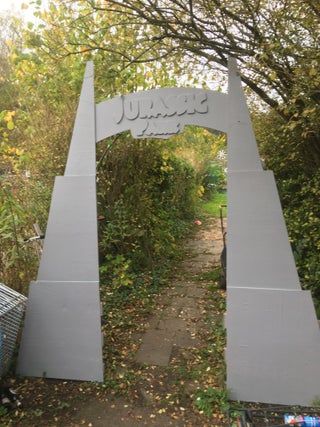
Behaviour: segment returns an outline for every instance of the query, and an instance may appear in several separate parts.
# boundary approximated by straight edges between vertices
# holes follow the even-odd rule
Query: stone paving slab
[[[171,306],[167,306],[162,312],[160,318],[163,319],[167,318],[178,317],[180,311],[180,307]]]
[[[200,343],[199,339],[194,336],[191,335],[190,331],[180,331],[180,333],[175,335],[174,338],[174,345],[181,348],[193,348],[197,347]]]
[[[170,318],[168,319],[164,319],[159,321],[158,325],[158,329],[166,331],[170,331],[174,333],[178,332],[179,331],[185,331],[186,327],[186,324],[184,320],[179,318]]]
[[[205,285],[198,280],[192,280],[192,277],[196,279],[198,275],[204,272],[212,270],[219,261],[220,255],[222,248],[222,239],[217,239],[217,235],[213,236],[204,231],[200,231],[200,237],[195,241],[193,240],[187,243],[189,251],[189,258],[182,262],[182,269],[186,272],[190,271],[190,280],[173,282],[171,287],[165,291],[162,297],[162,306],[149,321],[149,328],[142,337],[141,345],[136,355],[136,360],[138,363],[162,366],[166,366],[170,364],[170,359],[174,348],[190,348],[200,346],[200,341],[197,335],[199,331],[203,316],[199,302],[205,298],[208,291]]]
[[[181,311],[179,316],[187,322],[191,321],[195,321],[200,320],[201,316],[200,310],[196,307],[195,306],[193,307],[184,307]]]
[[[143,337],[142,343],[137,353],[135,358],[137,363],[143,364],[147,364],[161,366],[167,366],[170,360],[173,344],[173,340],[174,332],[166,330],[154,329],[149,329]]]

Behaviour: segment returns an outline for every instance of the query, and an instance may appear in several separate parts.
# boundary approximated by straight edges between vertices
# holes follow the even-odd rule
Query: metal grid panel
[[[0,283],[0,376],[3,376],[7,371],[9,367],[15,347],[20,324],[22,319],[26,304],[27,298],[19,293]]]

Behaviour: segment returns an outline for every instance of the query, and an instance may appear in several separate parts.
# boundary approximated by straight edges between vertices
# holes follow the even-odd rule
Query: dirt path
[[[199,426],[223,426],[223,419],[218,409],[209,417],[205,406],[210,404],[204,393],[209,387],[222,387],[224,380],[224,364],[223,360],[224,336],[221,320],[224,309],[224,295],[217,285],[217,268],[222,247],[221,231],[218,220],[208,220],[205,224],[197,227],[194,237],[185,243],[186,257],[176,268],[170,283],[157,297],[153,312],[142,324],[138,319],[133,331],[128,331],[124,341],[115,345],[113,360],[117,360],[114,369],[114,384],[109,382],[102,386],[82,385],[78,383],[43,380],[25,382],[22,388],[28,393],[26,405],[33,406],[33,417],[28,413],[17,422],[7,424],[23,426],[40,425],[63,427],[89,426],[96,427],[108,426],[112,427],[159,426]],[[40,396],[47,396],[48,413],[43,406],[44,399]]]
[[[179,267],[170,287],[166,289],[159,295],[155,312],[148,320],[144,334],[136,337],[140,346],[134,358],[136,365],[141,367],[141,377],[135,385],[136,399],[132,402],[122,399],[115,399],[111,402],[99,402],[93,400],[82,407],[77,417],[79,422],[91,423],[94,427],[111,426],[201,426],[209,425],[208,421],[190,407],[192,396],[198,387],[201,388],[201,375],[196,379],[196,372],[191,372],[195,354],[194,350],[206,349],[208,345],[205,341],[208,331],[208,326],[205,322],[207,315],[208,305],[205,300],[210,299],[208,284],[212,282],[206,278],[219,263],[219,258],[222,248],[221,234],[218,221],[214,220],[199,228],[193,239],[186,242],[187,256]]]
[[[203,328],[203,301],[206,297],[207,289],[206,284],[199,281],[198,276],[210,270],[219,263],[219,257],[221,250],[221,242],[215,232],[216,228],[214,221],[208,228],[199,230],[194,239],[186,243],[189,254],[187,259],[183,262],[177,276],[169,289],[166,289],[165,293],[159,297],[160,303],[158,311],[151,317],[148,328],[141,340],[141,345],[135,359],[137,363],[159,366],[169,366],[172,355],[176,349],[201,346],[198,331]]]

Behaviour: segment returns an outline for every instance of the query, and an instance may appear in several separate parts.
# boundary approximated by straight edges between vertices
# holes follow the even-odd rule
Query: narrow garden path
[[[182,264],[180,269],[171,286],[159,297],[160,305],[156,312],[149,320],[149,327],[142,337],[142,342],[136,357],[137,363],[160,366],[169,366],[173,353],[179,349],[201,346],[198,331],[203,329],[203,316],[206,312],[203,306],[204,300],[208,291],[206,283],[199,281],[199,276],[209,271],[219,263],[219,257],[221,250],[220,239],[216,236],[212,227],[198,231],[194,240],[187,242],[188,257]]]
[[[223,390],[224,378],[224,355],[225,339],[222,319],[225,306],[224,292],[218,287],[219,257],[223,246],[219,219],[208,219],[201,225],[197,226],[193,237],[185,242],[183,259],[174,269],[169,279],[170,286],[164,286],[158,296],[150,295],[153,304],[139,307],[139,300],[127,307],[126,312],[116,311],[109,313],[111,318],[104,327],[105,336],[107,376],[103,385],[62,381],[21,379],[16,384],[24,397],[24,412],[16,415],[5,425],[74,427],[83,425],[92,427],[179,426],[209,427],[224,425],[224,417],[219,408],[227,401]],[[216,389],[221,391],[215,396]],[[214,403],[218,398],[219,406]]]
[[[133,358],[137,379],[134,389],[134,400],[121,398],[115,399],[106,406],[104,402],[90,401],[78,413],[79,422],[92,423],[93,427],[112,426],[203,426],[224,425],[220,413],[214,423],[200,413],[195,405],[197,390],[200,395],[209,386],[221,386],[223,382],[223,361],[215,361],[216,356],[223,358],[223,354],[216,354],[212,348],[222,343],[213,343],[214,333],[209,329],[214,327],[217,319],[220,327],[223,299],[222,292],[216,288],[217,271],[222,247],[222,237],[219,223],[217,219],[208,221],[204,226],[199,226],[193,238],[186,242],[184,259],[176,269],[171,285],[158,296],[153,314],[149,317],[144,325],[145,331],[134,337],[138,349]],[[208,412],[210,412],[210,402],[204,396],[204,405],[208,404]],[[215,302],[219,302],[221,307],[211,307]]]

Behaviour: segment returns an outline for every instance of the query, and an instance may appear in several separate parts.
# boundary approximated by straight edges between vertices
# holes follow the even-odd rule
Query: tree
[[[0,115],[0,239],[3,243],[0,249],[0,280],[14,287],[19,283],[20,290],[35,277],[38,261],[37,247],[25,243],[25,239],[34,235],[33,224],[37,221],[44,232],[54,177],[63,174],[75,113],[86,61],[93,58],[95,66],[95,87],[96,99],[143,89],[149,86],[164,86],[176,84],[176,76],[170,72],[170,68],[153,63],[146,65],[137,63],[125,64],[116,52],[101,50],[94,52],[82,48],[77,55],[65,55],[65,49],[69,48],[65,41],[74,42],[83,37],[74,23],[76,13],[85,14],[85,2],[75,10],[69,5],[59,1],[52,1],[48,11],[36,11],[40,22],[22,27],[18,21],[7,19],[6,24],[12,23],[13,29],[19,30],[21,36],[18,44],[12,33],[3,30],[3,63],[7,65],[6,79],[0,86],[0,96],[4,109]],[[98,167],[98,200],[99,210],[106,220],[100,223],[101,262],[106,256],[107,268],[104,273],[117,276],[116,284],[123,283],[121,273],[128,274],[130,284],[132,270],[151,268],[166,256],[174,254],[176,246],[175,240],[183,232],[193,213],[201,185],[201,178],[187,162],[177,158],[174,150],[169,150],[169,143],[160,141],[134,141],[128,132],[109,139],[97,147]],[[116,43],[122,50],[129,39],[133,43],[137,34],[129,28],[121,28],[115,33],[106,30],[103,37],[109,39],[109,44]],[[90,15],[82,22],[87,31],[92,30],[98,21]],[[113,15],[101,16],[99,27],[113,21]],[[15,97],[5,98],[8,86]],[[203,137],[201,141],[210,150],[210,141]],[[102,36],[97,33],[96,43]]]
[[[125,66],[132,63],[149,63],[153,61],[173,61],[173,57],[182,67],[187,67],[196,60],[208,69],[219,67],[223,70],[227,65],[227,59],[229,55],[237,58],[241,71],[242,80],[252,91],[281,117],[284,125],[289,125],[289,131],[295,129],[303,145],[299,153],[306,162],[306,170],[316,170],[320,164],[320,145],[318,121],[313,118],[319,117],[320,105],[320,78],[317,70],[320,57],[319,49],[320,31],[320,4],[317,0],[158,0],[79,0],[67,3],[65,7],[72,11],[74,20],[71,24],[74,31],[77,27],[77,37],[67,37],[67,42],[59,52],[60,56],[76,54],[84,50],[88,52],[112,52],[119,57]],[[106,34],[113,31],[116,35],[124,29],[135,35],[133,40],[129,37],[123,47],[117,42],[111,44]],[[94,30],[88,25],[89,19],[94,21]],[[45,40],[43,44],[50,48],[50,40]],[[182,53],[185,58],[181,65]]]
[[[236,57],[242,66],[242,80],[268,104],[273,107],[278,108],[280,101],[287,102],[293,84],[294,70],[312,57],[316,60],[319,41],[320,6],[317,0],[281,0],[277,1],[255,0],[191,0],[187,1],[175,0],[150,1],[146,0],[85,0],[88,13],[99,15],[111,13],[117,18],[108,25],[114,28],[121,26],[140,29],[140,36],[136,43],[139,54],[135,56],[136,50],[121,51],[124,59],[137,62],[150,61],[168,56],[182,49],[186,52],[206,60],[209,66],[216,64],[226,67],[228,55]],[[88,50],[109,50],[106,40],[101,39],[99,43],[89,37],[86,44]],[[320,103],[320,93],[313,94],[316,101]],[[76,46],[84,46],[81,37]],[[98,28],[99,33],[103,33],[106,28]],[[85,17],[80,14],[81,26]],[[84,1],[75,1],[78,5]],[[316,64],[310,64],[311,68]]]
[[[40,7],[36,12],[38,21],[24,29],[21,39],[16,40],[13,32],[0,49],[1,64],[6,66],[6,79],[0,82],[2,118],[0,125],[7,136],[6,146],[2,145],[10,159],[4,158],[3,170],[30,170],[31,174],[27,190],[22,192],[22,185],[15,184],[11,191],[29,215],[29,220],[39,218],[45,223],[53,176],[63,173],[77,99],[85,62],[92,58],[95,63],[95,87],[98,100],[120,94],[155,87],[190,84],[205,84],[208,72],[216,69],[225,70],[228,54],[237,58],[243,80],[255,96],[250,98],[257,106],[254,121],[261,153],[278,178],[290,232],[298,246],[299,233],[313,234],[313,239],[305,239],[304,247],[299,249],[301,255],[300,272],[306,277],[304,271],[308,268],[307,286],[317,288],[317,275],[306,264],[317,265],[311,260],[319,243],[318,221],[306,217],[306,210],[316,218],[317,214],[314,197],[310,197],[305,205],[306,189],[311,188],[310,194],[318,194],[320,155],[320,75],[317,71],[319,60],[320,5],[317,0],[67,0],[49,0],[47,10]],[[126,160],[127,135],[121,135],[117,140]],[[105,146],[99,145],[98,156],[114,150],[111,140]],[[15,96],[7,98],[8,88]],[[7,35],[7,23],[1,35]]]
[[[318,277],[320,273],[315,257],[319,247],[319,230],[318,211],[313,199],[319,192],[320,145],[320,75],[318,71],[320,56],[319,46],[320,34],[320,5],[318,0],[79,0],[66,6],[72,9],[74,20],[71,24],[73,29],[77,28],[77,39],[67,37],[67,42],[63,49],[56,50],[56,54],[63,56],[72,56],[83,49],[87,52],[111,52],[123,62],[123,68],[132,64],[149,64],[155,62],[163,64],[168,61],[178,70],[191,68],[198,64],[211,71],[217,67],[221,70],[226,69],[228,56],[232,56],[237,59],[243,81],[258,98],[266,104],[266,108],[258,101],[259,114],[255,116],[258,140],[267,165],[271,166],[279,180],[281,195],[303,285],[312,290],[315,297],[319,299]],[[125,29],[135,36],[127,39],[123,45],[111,44],[105,35],[109,32],[119,33]],[[86,23],[88,16],[95,21],[94,32]],[[50,39],[43,44],[50,49]]]

